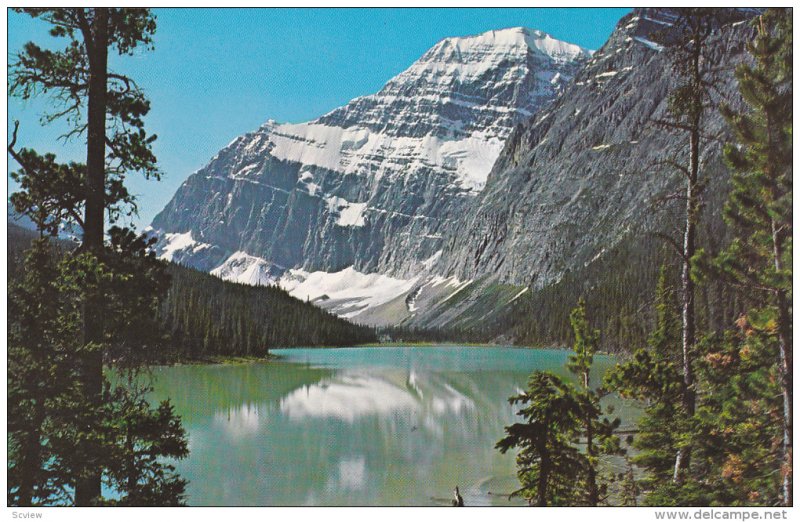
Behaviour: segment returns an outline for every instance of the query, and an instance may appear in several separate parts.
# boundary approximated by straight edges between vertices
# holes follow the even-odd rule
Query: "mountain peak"
[[[464,54],[475,55],[480,59],[485,59],[485,54],[491,50],[498,53],[516,53],[531,50],[547,56],[558,62],[570,61],[590,57],[592,52],[577,45],[559,40],[540,30],[523,27],[513,27],[503,29],[487,31],[476,35],[449,37],[442,40],[423,56],[422,61],[437,61],[443,59],[462,58]]]

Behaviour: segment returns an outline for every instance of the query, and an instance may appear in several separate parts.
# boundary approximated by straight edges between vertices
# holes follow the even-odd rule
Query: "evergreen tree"
[[[653,38],[665,44],[671,57],[678,84],[669,94],[669,119],[657,121],[669,129],[687,135],[689,145],[685,158],[667,159],[663,163],[680,172],[685,178],[685,184],[682,242],[672,241],[681,261],[681,298],[683,395],[682,404],[682,414],[688,419],[694,415],[696,404],[696,387],[694,369],[696,334],[695,299],[695,283],[692,277],[692,261],[697,249],[697,229],[700,216],[702,200],[701,195],[706,180],[701,179],[700,160],[704,145],[703,133],[707,111],[710,107],[713,80],[708,53],[708,41],[714,29],[720,22],[720,14],[714,8],[681,8],[674,26],[656,33]],[[676,454],[673,480],[679,484],[689,468],[691,455],[691,444],[681,444]]]
[[[792,282],[792,10],[771,9],[753,21],[758,31],[754,40],[748,43],[748,51],[755,61],[739,65],[736,72],[740,92],[749,109],[739,113],[729,106],[723,106],[722,111],[734,133],[738,143],[726,145],[724,153],[726,160],[734,172],[729,200],[725,208],[725,219],[734,232],[734,241],[712,261],[699,254],[700,273],[739,287],[755,300],[760,310],[750,315],[750,324],[772,339],[777,345],[780,391],[783,402],[783,463],[782,468],[784,505],[792,503]],[[752,320],[757,315],[761,320]]]
[[[620,426],[620,420],[604,418],[600,402],[606,392],[602,387],[593,388],[590,375],[600,335],[599,331],[591,328],[587,319],[585,302],[582,298],[570,315],[574,339],[574,354],[568,358],[568,369],[578,377],[579,389],[550,372],[537,371],[531,375],[526,391],[509,399],[509,403],[525,405],[518,413],[527,422],[514,424],[505,428],[507,435],[495,445],[503,453],[512,448],[520,448],[517,457],[518,476],[522,487],[512,494],[524,497],[533,505],[583,505],[596,506],[606,500],[607,484],[600,482],[598,470],[601,456],[621,453],[620,443],[613,431]],[[586,440],[586,450],[583,454],[577,449],[580,439]]]
[[[517,474],[522,487],[511,495],[526,498],[530,504],[542,507],[550,505],[573,505],[577,503],[576,480],[582,473],[585,467],[585,459],[574,446],[581,431],[582,405],[575,388],[550,372],[536,371],[530,377],[526,391],[508,399],[512,405],[523,404],[518,413],[527,422],[513,424],[505,428],[507,436],[500,440],[496,446],[503,454],[513,448],[520,448],[517,457]]]
[[[163,401],[153,410],[146,399],[146,394],[153,390],[149,387],[143,386],[134,379],[129,379],[125,386],[115,387],[106,403],[112,407],[106,413],[106,428],[110,434],[112,455],[111,464],[106,477],[107,487],[118,493],[119,498],[107,503],[124,506],[184,506],[186,481],[176,474],[174,465],[162,463],[163,458],[179,459],[188,456],[188,448],[184,430],[169,401]],[[160,433],[159,438],[153,438],[152,433]]]
[[[580,391],[578,396],[581,406],[582,435],[586,441],[585,475],[586,505],[597,506],[607,491],[607,485],[599,483],[598,476],[599,455],[616,453],[620,451],[619,440],[613,433],[620,423],[619,418],[611,421],[602,417],[600,400],[604,392],[591,387],[590,376],[594,355],[597,351],[600,335],[600,331],[591,328],[587,319],[585,301],[581,297],[577,307],[570,313],[570,322],[573,330],[574,340],[573,348],[574,354],[569,357],[567,368],[579,378]]]
[[[721,505],[752,505],[773,506],[782,502],[782,414],[779,371],[776,363],[778,351],[773,335],[766,333],[754,324],[764,319],[757,312],[740,318],[735,329],[705,339],[697,346],[705,355],[699,359],[698,372],[702,385],[700,389],[703,399],[698,405],[696,427],[698,434],[696,446],[694,489],[703,491],[703,499],[695,503]]]
[[[79,335],[77,324],[67,320],[66,308],[70,305],[64,301],[62,284],[59,280],[59,268],[46,238],[35,240],[25,259],[27,269],[23,278],[9,285],[9,302],[8,375],[8,504],[23,506],[39,505],[63,500],[63,492],[69,485],[69,480],[52,472],[47,463],[58,457],[48,442],[49,423],[53,413],[53,397],[70,393],[75,377],[70,359],[70,348]]]
[[[145,134],[143,119],[150,105],[132,79],[108,70],[109,51],[130,55],[137,46],[150,46],[156,20],[147,9],[72,8],[17,10],[51,23],[51,36],[68,41],[63,50],[51,51],[29,41],[10,67],[10,93],[26,100],[43,92],[52,97],[60,109],[44,118],[48,122],[64,117],[71,128],[65,137],[86,136],[87,163],[58,164],[53,154],[41,155],[34,150],[16,148],[18,123],[7,150],[22,168],[13,175],[23,189],[11,198],[17,211],[30,217],[42,233],[53,235],[63,223],[81,230],[82,246],[64,257],[55,275],[61,299],[71,304],[58,312],[57,325],[79,325],[77,338],[63,338],[71,367],[55,376],[64,390],[49,394],[44,402],[54,405],[45,423],[50,431],[42,437],[52,455],[38,465],[72,488],[76,505],[101,504],[101,478],[110,471],[117,448],[109,422],[119,414],[149,415],[131,401],[124,401],[124,393],[110,388],[103,374],[103,360],[133,369],[145,359],[145,352],[160,350],[163,338],[155,324],[160,299],[167,287],[162,265],[147,254],[147,243],[130,232],[113,226],[108,232],[110,242],[106,245],[106,219],[112,224],[136,210],[134,199],[123,184],[127,173],[138,171],[151,178],[160,176],[150,147],[155,137]],[[164,432],[150,431],[146,437],[157,448],[163,448]],[[42,337],[59,335],[48,322],[38,324]],[[13,486],[20,491],[19,501],[29,501],[30,486]],[[30,377],[40,383],[54,376],[39,370]],[[160,456],[180,456],[165,449],[153,451],[158,467]],[[163,418],[178,422],[170,408],[157,410]],[[9,466],[36,465],[36,459],[22,458]],[[15,382],[24,377],[21,371],[9,376]],[[170,502],[163,496],[139,497]],[[25,469],[20,475],[23,479],[34,470]]]
[[[668,270],[662,266],[658,280],[655,300],[656,324],[650,336],[646,347],[636,350],[627,361],[618,364],[605,375],[604,386],[624,397],[638,400],[645,403],[644,413],[638,423],[638,433],[632,442],[638,453],[630,459],[633,464],[643,467],[647,473],[643,481],[644,490],[652,492],[671,486],[674,472],[674,459],[680,445],[691,441],[690,431],[685,426],[686,420],[679,414],[682,398],[682,379],[679,363],[681,359],[681,327],[678,312],[678,303],[668,277]]]

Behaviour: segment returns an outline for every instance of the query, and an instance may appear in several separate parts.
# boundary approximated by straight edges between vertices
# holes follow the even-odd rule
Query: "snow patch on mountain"
[[[164,235],[164,239],[159,251],[159,257],[164,260],[169,261],[177,261],[178,254],[192,254],[197,253],[212,246],[208,244],[195,241],[192,237],[192,231],[184,233],[168,233]]]
[[[364,213],[367,207],[367,203],[353,203],[339,197],[332,196],[325,198],[328,206],[328,210],[331,214],[338,215],[336,222],[337,225],[344,227],[350,226],[355,227],[363,227],[366,222],[364,217]]]
[[[382,305],[406,293],[412,289],[418,278],[400,279],[377,273],[365,274],[349,267],[341,271],[333,273],[319,271],[310,273],[300,269],[291,269],[279,279],[278,285],[296,298],[313,302],[344,318],[354,318],[368,309]]]
[[[270,285],[275,283],[280,275],[280,273],[275,271],[276,267],[264,260],[241,251],[238,251],[230,256],[223,264],[212,270],[210,273],[224,280],[251,285]]]
[[[249,154],[268,154],[276,159],[330,170],[346,175],[352,174],[363,177],[372,173],[378,180],[385,175],[409,173],[415,169],[402,169],[403,164],[421,165],[452,171],[463,188],[478,191],[485,185],[486,178],[494,162],[502,150],[504,133],[477,131],[458,139],[428,135],[420,137],[394,136],[357,127],[345,129],[312,122],[300,124],[287,124],[262,127],[261,132],[269,132],[260,139],[254,139],[246,149]],[[248,164],[231,173],[231,177],[243,178],[257,169],[258,164]],[[308,176],[300,178],[299,182],[305,184],[310,195],[317,195],[319,188]],[[388,158],[376,165],[375,158]],[[461,129],[454,125],[451,129],[454,133]]]
[[[582,58],[589,58],[593,52],[576,45],[558,40],[541,31],[522,27],[515,27],[499,30],[494,30],[471,36],[445,38],[430,50],[405,73],[413,73],[418,68],[423,67],[463,77],[477,78],[491,68],[497,66],[497,62],[485,59],[487,55],[493,58],[501,59],[503,55],[515,54],[530,49],[557,62],[570,62]]]

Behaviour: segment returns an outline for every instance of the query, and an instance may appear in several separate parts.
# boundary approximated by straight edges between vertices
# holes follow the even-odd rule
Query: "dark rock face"
[[[233,142],[186,181],[152,225],[163,233],[190,233],[193,241],[209,244],[229,255],[240,250],[281,267],[334,272],[350,266],[365,273],[378,271],[403,276],[417,272],[423,262],[442,248],[443,239],[484,185],[489,170],[514,126],[529,117],[559,94],[590,56],[589,52],[536,31],[514,28],[470,37],[445,39],[374,95],[358,98],[311,123],[279,125],[271,122]],[[191,251],[174,254],[188,264],[193,264]],[[207,255],[201,264],[207,269]]]
[[[493,168],[486,185],[465,216],[452,230],[435,271],[467,280],[490,274],[502,282],[539,288],[559,280],[564,273],[592,262],[628,234],[642,234],[665,229],[665,223],[680,224],[680,217],[664,213],[657,202],[682,189],[682,175],[658,163],[668,158],[680,161],[688,147],[688,138],[656,124],[656,120],[667,118],[667,96],[676,79],[667,51],[647,38],[652,31],[669,26],[676,18],[667,10],[640,9],[623,18],[606,44],[596,52],[563,95],[512,134]],[[739,102],[731,69],[745,57],[745,43],[751,30],[746,24],[733,24],[718,29],[713,39],[710,67],[725,65],[715,84],[723,99],[735,104]],[[718,141],[706,145],[701,162],[703,176],[710,181],[708,213],[718,212],[725,184]],[[710,111],[706,122],[708,135],[724,134],[725,124],[716,112]]]

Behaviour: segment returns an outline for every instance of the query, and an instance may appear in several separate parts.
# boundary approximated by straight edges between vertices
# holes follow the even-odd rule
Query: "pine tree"
[[[599,456],[603,454],[617,453],[620,451],[618,438],[613,433],[620,423],[619,418],[612,421],[602,418],[602,411],[600,401],[603,392],[591,387],[590,378],[594,355],[598,348],[600,331],[591,328],[587,319],[585,299],[581,298],[577,307],[570,313],[570,322],[573,330],[574,340],[573,348],[574,354],[569,357],[567,368],[578,377],[580,390],[578,397],[581,407],[582,436],[586,439],[585,477],[586,503],[590,506],[597,506],[601,500],[601,496],[605,494],[607,487],[599,483],[598,476]]]
[[[700,216],[702,200],[701,196],[705,182],[701,177],[700,160],[704,146],[703,135],[706,115],[711,103],[712,84],[713,78],[709,67],[708,42],[716,25],[720,22],[718,10],[711,8],[682,8],[677,10],[679,15],[673,27],[659,32],[652,37],[665,44],[671,57],[678,84],[669,94],[669,119],[657,121],[668,129],[687,135],[689,146],[685,158],[667,159],[663,163],[683,174],[686,183],[684,197],[685,204],[682,242],[674,241],[681,263],[681,296],[683,397],[682,402],[682,413],[688,419],[695,414],[696,400],[696,387],[694,369],[696,334],[695,299],[695,283],[692,277],[692,261],[697,249],[697,228]],[[680,483],[689,468],[691,455],[691,443],[680,445],[676,455],[673,481]]]
[[[681,327],[678,312],[679,307],[669,280],[667,268],[662,266],[658,280],[655,299],[656,323],[646,346],[635,351],[627,361],[618,364],[605,375],[604,386],[624,397],[638,400],[645,403],[644,413],[638,423],[638,432],[632,444],[640,452],[631,459],[633,464],[643,467],[648,472],[643,481],[644,488],[651,493],[671,485],[674,472],[674,458],[681,443],[685,443],[687,430],[679,413],[682,399],[682,379],[679,363],[681,359]]]
[[[773,9],[753,21],[759,33],[747,46],[755,62],[742,64],[735,70],[740,92],[748,107],[746,112],[737,112],[729,106],[723,106],[722,112],[735,134],[738,143],[725,146],[725,158],[734,172],[730,196],[725,208],[725,218],[734,233],[733,243],[713,260],[706,260],[701,252],[698,256],[699,272],[734,285],[748,292],[762,310],[755,315],[763,318],[761,324],[751,318],[752,324],[770,335],[777,342],[779,376],[783,408],[783,464],[782,468],[784,505],[792,505],[792,313],[791,309],[792,291],[792,10]]]
[[[62,500],[61,493],[69,484],[69,480],[54,474],[46,464],[57,457],[48,441],[48,424],[53,412],[52,397],[69,393],[75,377],[70,363],[71,353],[70,348],[79,335],[76,322],[70,322],[64,312],[70,304],[64,302],[57,263],[46,237],[34,241],[25,258],[26,271],[23,278],[10,284],[9,301],[9,316],[14,319],[9,322],[8,383],[8,464],[8,504],[23,506],[39,505]]]
[[[51,36],[68,41],[62,50],[52,51],[29,41],[10,66],[10,93],[26,100],[39,94],[48,94],[60,108],[44,118],[47,123],[63,117],[71,127],[65,138],[86,136],[87,163],[58,164],[53,154],[41,155],[34,150],[16,148],[18,122],[7,150],[22,168],[13,175],[23,189],[11,197],[16,210],[31,218],[43,234],[54,235],[63,223],[82,231],[82,247],[66,256],[55,275],[63,301],[79,305],[61,311],[59,323],[80,325],[80,336],[67,345],[77,380],[73,383],[66,379],[63,392],[46,397],[54,405],[47,421],[52,428],[45,438],[53,457],[46,461],[44,467],[74,488],[76,505],[101,504],[101,479],[110,466],[114,448],[104,413],[119,406],[103,374],[103,360],[133,369],[147,359],[146,352],[160,350],[163,338],[155,324],[159,301],[167,286],[162,266],[147,253],[147,243],[130,231],[115,227],[105,231],[106,220],[112,224],[136,211],[135,200],[123,184],[127,173],[138,171],[149,177],[160,177],[150,145],[155,138],[144,131],[143,117],[149,112],[149,103],[131,78],[107,70],[110,50],[126,56],[139,46],[150,47],[156,21],[148,9],[71,8],[49,9],[16,9],[51,24]],[[33,376],[39,383],[51,377],[42,371]],[[42,334],[54,335],[47,323],[41,323]],[[162,434],[154,431],[146,435],[155,443]]]
[[[577,503],[576,480],[585,468],[584,458],[574,445],[581,430],[582,406],[575,388],[550,372],[537,371],[531,375],[526,391],[509,399],[510,405],[523,404],[518,413],[527,422],[513,424],[505,428],[507,435],[497,443],[496,448],[504,453],[513,448],[520,448],[517,457],[517,474],[522,487],[511,495],[526,498],[530,504],[542,507],[550,505],[573,505]]]
[[[694,489],[702,491],[703,498],[694,503],[726,505],[750,505],[773,506],[781,503],[782,465],[782,403],[777,359],[778,349],[773,335],[764,332],[754,324],[761,320],[756,312],[739,318],[735,328],[718,335],[710,335],[697,344],[703,356],[698,361],[698,375],[702,384],[700,391],[704,400],[699,402],[696,423],[697,432],[695,464],[696,474]]]
[[[188,448],[184,430],[169,401],[162,401],[157,408],[152,409],[145,396],[153,389],[142,385],[136,379],[129,379],[125,386],[117,386],[106,403],[112,407],[106,412],[106,428],[110,434],[113,458],[107,474],[107,486],[117,492],[120,497],[108,503],[123,506],[184,506],[186,481],[176,474],[174,465],[162,463],[163,458],[180,459],[188,455]],[[159,438],[153,438],[152,433],[160,433]]]

